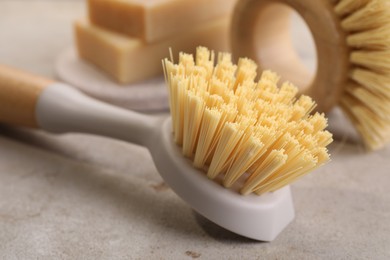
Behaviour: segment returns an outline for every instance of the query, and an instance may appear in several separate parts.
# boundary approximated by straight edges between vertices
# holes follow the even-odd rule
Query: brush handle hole
[[[278,3],[266,5],[259,13],[255,24],[254,33],[253,54],[260,65],[262,70],[267,69],[277,72],[281,77],[281,81],[289,81],[298,86],[302,92],[312,84],[316,71],[316,67],[312,71],[305,65],[301,56],[297,49],[307,44],[300,42],[300,46],[296,42],[294,45],[294,40],[291,29],[293,10],[289,6]]]

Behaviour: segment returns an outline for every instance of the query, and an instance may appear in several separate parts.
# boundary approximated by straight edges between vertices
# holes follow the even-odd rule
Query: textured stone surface
[[[238,259],[390,259],[390,225],[390,146],[376,153],[367,154],[356,140],[355,135],[339,112],[335,111],[331,116],[331,129],[335,131],[336,141],[331,147],[332,162],[294,184],[292,188],[296,210],[296,218],[276,240],[270,243],[260,243],[243,238],[222,229],[196,214],[169,189],[164,184],[158,174],[147,151],[143,148],[113,140],[92,136],[74,134],[55,136],[36,131],[0,126],[0,259]],[[11,1],[0,1],[0,58],[1,62],[48,76],[54,76],[54,66],[57,54],[72,43],[71,20],[84,15],[84,3],[80,1]]]

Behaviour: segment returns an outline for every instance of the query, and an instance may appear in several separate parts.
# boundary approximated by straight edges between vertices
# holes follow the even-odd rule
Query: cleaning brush
[[[256,240],[271,241],[294,219],[294,209],[289,184],[330,159],[325,146],[333,140],[331,134],[324,129],[327,123],[323,114],[310,114],[316,105],[311,98],[304,96],[296,98],[297,90],[291,83],[285,83],[278,87],[278,76],[268,71],[264,72],[260,80],[256,82],[256,65],[250,59],[241,59],[236,66],[231,61],[231,54],[219,54],[216,66],[213,52],[201,47],[197,50],[196,60],[189,54],[180,54],[180,63],[174,64],[172,59],[163,61],[166,77],[169,87],[172,119],[140,114],[98,101],[65,84],[46,79],[0,65],[0,122],[16,126],[33,127],[55,133],[79,132],[111,137],[147,147],[160,174],[173,191],[204,217],[233,232]]]
[[[232,42],[233,52],[236,57],[251,57],[257,61],[261,69],[269,68],[280,73],[284,79],[294,82],[300,82],[302,78],[306,80],[308,74],[296,52],[292,46],[290,32],[290,16],[286,15],[292,9],[302,16],[311,31],[316,46],[317,56],[317,70],[312,80],[301,85],[300,92],[310,95],[317,102],[319,111],[327,112],[338,105],[350,119],[360,134],[365,145],[370,151],[382,148],[390,139],[390,0],[320,0],[316,1],[294,0],[242,0],[237,2],[232,23]]]
[[[169,86],[172,126],[175,142],[182,147],[183,155],[193,160],[194,166],[207,172],[208,178],[222,181],[223,185],[228,188],[235,186],[244,194],[254,193],[261,194],[281,188],[327,162],[329,157],[326,147],[332,140],[332,135],[325,129],[327,121],[322,113],[310,114],[315,107],[315,103],[310,97],[303,95],[296,99],[298,88],[287,82],[278,87],[279,76],[269,71],[264,71],[259,80],[255,82],[257,67],[252,60],[244,58],[238,60],[238,65],[233,64],[229,53],[220,53],[214,68],[214,53],[203,47],[198,47],[195,61],[193,55],[180,53],[178,65],[167,59],[163,61],[166,80]]]

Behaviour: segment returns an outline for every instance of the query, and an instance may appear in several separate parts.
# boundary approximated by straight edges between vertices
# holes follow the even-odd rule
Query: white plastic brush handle
[[[81,93],[77,90],[61,83],[53,83],[43,90],[37,102],[36,113],[38,126],[48,131],[57,133],[70,132],[88,133],[116,138],[140,145],[145,146],[150,137],[161,127],[157,124],[161,121],[154,117],[140,114],[132,111],[116,107],[93,99]]]
[[[6,123],[12,125],[42,128],[48,131],[57,133],[74,132],[88,133],[106,136],[124,140],[144,146],[156,130],[160,129],[160,119],[123,109],[98,101],[83,94],[77,90],[69,86],[10,68],[4,66],[0,66],[0,122]]]

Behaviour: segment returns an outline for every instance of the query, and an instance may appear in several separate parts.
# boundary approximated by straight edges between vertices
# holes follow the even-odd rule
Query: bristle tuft
[[[181,147],[184,155],[192,160],[195,167],[205,171],[210,179],[220,179],[225,187],[237,189],[243,194],[255,193],[260,194],[280,188],[286,185],[326,162],[329,158],[325,148],[332,140],[332,135],[326,131],[327,121],[323,114],[310,115],[315,106],[315,102],[307,96],[296,97],[298,89],[290,83],[284,83],[278,88],[279,76],[269,71],[263,72],[259,80],[255,82],[257,65],[249,59],[240,59],[238,65],[234,65],[229,54],[218,54],[217,63],[214,67],[214,54],[205,48],[198,48],[196,57],[186,54],[180,54],[179,63],[175,65],[167,59],[163,61],[165,75],[170,95],[170,103],[174,140]]]
[[[365,5],[355,11],[345,18],[341,23],[343,29],[348,32],[353,32],[373,29],[381,27],[385,24],[388,24],[390,21],[390,17],[386,9],[390,8],[389,1],[385,0],[371,0]]]
[[[365,6],[371,0],[340,0],[336,6],[335,9],[336,14],[337,14],[340,16],[344,16],[354,12],[360,8]]]

